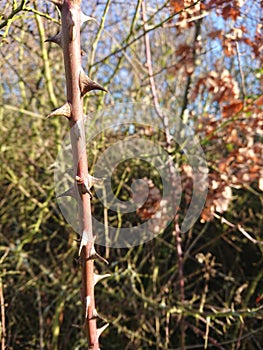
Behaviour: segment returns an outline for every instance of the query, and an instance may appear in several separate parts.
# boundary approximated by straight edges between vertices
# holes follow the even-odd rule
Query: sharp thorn
[[[99,178],[92,176],[89,174],[88,175],[88,180],[89,186],[90,188],[95,185],[102,185],[105,180],[105,178]]]
[[[97,329],[97,341],[101,335],[109,325],[109,323],[108,323],[103,326]]]
[[[102,184],[105,179],[103,178],[98,178],[94,177],[89,174],[88,173],[88,177],[85,179],[82,178],[78,176],[76,176],[76,180],[78,185],[82,185],[82,192],[83,194],[88,193],[92,199],[93,197],[93,196],[91,192],[91,187],[97,184]]]
[[[85,192],[83,193],[88,193],[90,196],[90,198],[93,198],[93,196],[91,192],[91,187],[92,187],[89,180],[89,177],[86,177],[88,178],[84,180],[84,190]]]
[[[93,240],[92,234],[85,230],[84,230],[82,234],[80,245],[79,252],[79,256],[80,256],[82,248],[84,247],[82,246],[86,246],[89,242],[94,242],[94,238]],[[94,244],[93,245],[94,247]]]
[[[86,180],[80,177],[81,176],[76,176],[75,178],[78,184],[85,184],[89,189],[95,185],[97,185],[102,184],[105,180],[105,178],[98,178],[94,177],[89,174]]]
[[[88,92],[94,90],[100,90],[106,92],[108,91],[101,86],[101,85],[96,82],[92,80],[85,74],[83,70],[81,70],[80,75],[80,84],[81,96],[83,96]]]
[[[90,254],[88,258],[88,260],[93,260],[91,259],[95,260],[97,259],[104,263],[109,264],[109,263],[106,259],[101,256],[96,252],[94,244],[93,244],[91,249]]]
[[[85,15],[82,11],[81,13],[81,24],[82,26],[85,22],[92,21],[93,21],[97,23],[97,20],[94,18],[90,16]]]
[[[82,188],[82,193],[85,194],[89,194],[91,200],[92,198],[93,200],[93,195],[91,191],[84,185]]]
[[[74,198],[77,199],[77,194],[74,186],[71,187],[67,190],[61,194],[56,197],[59,198],[69,196]]]
[[[47,116],[48,118],[54,116],[60,116],[60,115],[65,117],[69,119],[71,116],[71,106],[69,102],[66,102],[64,105],[54,110]]]
[[[92,314],[91,318],[90,319],[90,320],[99,318],[98,312],[97,312],[96,308],[94,308]]]
[[[62,47],[62,32],[60,31],[59,33],[52,37],[46,39],[45,42],[51,42],[55,43],[61,47]]]
[[[110,274],[99,275],[95,273],[94,274],[94,285],[95,285],[100,281],[105,278],[107,278],[111,276]]]

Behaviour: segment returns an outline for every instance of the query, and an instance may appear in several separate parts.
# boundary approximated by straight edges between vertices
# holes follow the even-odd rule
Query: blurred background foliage
[[[137,349],[262,349],[263,288],[262,231],[263,224],[262,203],[263,178],[262,115],[263,53],[262,2],[237,0],[193,1],[146,1],[147,24],[143,23],[141,1],[104,1],[82,2],[83,12],[98,19],[82,28],[82,46],[86,54],[83,59],[84,68],[92,78],[109,89],[110,94],[92,93],[85,99],[85,111],[89,114],[128,101],[153,104],[145,53],[145,24],[150,40],[153,71],[160,105],[168,109],[174,115],[181,118],[195,131],[205,152],[209,168],[209,190],[205,206],[199,219],[177,242],[172,223],[150,242],[129,249],[99,248],[109,261],[109,266],[97,264],[98,272],[111,273],[111,277],[102,281],[96,288],[96,299],[99,315],[111,324],[101,339],[101,348],[110,350]],[[55,198],[53,176],[56,156],[69,129],[64,119],[45,119],[48,112],[66,102],[62,54],[58,47],[44,41],[59,31],[59,14],[54,5],[43,0],[0,0],[0,108],[1,132],[0,257],[1,341],[2,349],[86,349],[86,343],[82,328],[83,317],[79,291],[81,282],[76,235],[63,218]],[[102,203],[95,197],[93,210],[95,215],[113,225],[135,225],[151,217],[153,209],[161,203],[161,181],[147,163],[132,159],[119,165],[112,177],[112,187],[120,200],[129,199],[132,178],[146,178],[152,190],[143,208],[122,219],[114,212],[108,211],[106,216]],[[185,215],[192,195],[193,173],[177,150],[169,150],[180,172],[183,191],[179,214],[181,221]],[[89,158],[93,168],[99,155],[124,135],[124,131],[115,132],[99,136],[88,146]],[[135,133],[164,146],[164,137],[145,126]],[[180,247],[184,257],[179,266],[177,254]]]

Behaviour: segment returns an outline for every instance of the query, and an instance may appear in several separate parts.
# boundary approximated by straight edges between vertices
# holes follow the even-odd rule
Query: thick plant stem
[[[84,128],[83,103],[83,99],[80,87],[80,74],[82,70],[81,63],[80,34],[81,14],[80,5],[80,1],[75,1],[65,0],[61,10],[62,18],[62,41],[66,79],[67,93],[67,100],[71,106],[71,117],[69,121],[71,127],[75,128],[75,122],[79,123],[78,127],[80,130],[81,137],[75,137],[75,133],[71,131],[71,141],[74,165],[74,172],[80,179],[88,179],[88,169]],[[78,201],[80,228],[81,233],[88,232],[89,240],[86,245],[82,248],[80,253],[81,257],[82,273],[82,300],[85,308],[89,308],[85,315],[85,322],[86,324],[89,348],[95,350],[100,348],[97,339],[97,335],[96,318],[93,317],[95,312],[94,287],[93,283],[94,259],[89,259],[93,243],[92,238],[92,225],[90,197],[89,193],[81,190],[82,186],[80,184],[79,189],[80,200]],[[89,299],[89,305],[85,302]]]
[[[83,116],[83,99],[81,95],[79,80],[81,69],[80,34],[80,18],[81,12],[79,3],[74,3],[71,1],[65,1],[62,7],[62,33],[64,60],[67,86],[67,100],[71,105],[71,111],[70,126],[73,127],[76,122],[80,122],[79,128],[84,129]],[[94,264],[93,260],[88,260],[91,249],[92,241],[81,250],[82,274],[82,298],[85,309],[88,306],[88,311],[86,314],[86,322],[89,346],[94,349],[98,349],[98,341],[96,347],[96,319],[93,319],[92,315],[95,309],[94,292],[92,277],[93,276]],[[73,132],[71,135],[71,141],[74,164],[74,173],[82,179],[88,178],[88,169],[87,158],[85,150],[85,133],[81,131],[81,137],[77,139]],[[88,193],[83,193],[80,189],[80,199],[78,203],[79,210],[80,230],[92,233],[91,208],[90,201],[90,197]],[[85,305],[88,296],[90,300],[89,305]]]
[[[98,330],[96,323],[97,314],[95,306],[94,286],[100,278],[94,274],[94,260],[97,258],[104,261],[104,259],[97,254],[94,246],[95,240],[92,229],[91,200],[91,195],[90,188],[92,185],[92,178],[89,174],[86,147],[86,143],[84,126],[83,99],[84,95],[88,92],[96,89],[105,91],[105,89],[84,74],[81,64],[80,29],[84,16],[80,8],[81,0],[53,0],[60,10],[61,14],[61,18],[62,28],[59,34],[47,40],[57,43],[63,50],[64,63],[66,79],[67,101],[62,107],[58,108],[50,113],[48,117],[59,115],[67,117],[69,121],[74,174],[74,187],[67,192],[74,196],[78,202],[78,207],[79,227],[81,235],[81,240],[79,252],[82,271],[82,288],[81,293],[85,318],[85,327],[90,350],[99,350],[99,336],[107,325]]]

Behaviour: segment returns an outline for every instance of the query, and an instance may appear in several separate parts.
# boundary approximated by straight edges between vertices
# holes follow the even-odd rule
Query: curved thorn
[[[97,312],[96,308],[94,308],[92,314],[91,318],[88,320],[91,320],[99,318],[98,312]]]
[[[88,173],[88,178],[89,188],[90,188],[95,185],[102,185],[105,180],[105,178],[99,178],[92,176],[89,174]]]
[[[94,274],[94,285],[95,285],[100,281],[105,278],[107,278],[111,276],[110,274],[99,275],[95,273]]]
[[[101,335],[104,331],[109,325],[109,323],[108,323],[103,326],[97,329],[97,341]]]
[[[79,256],[80,256],[82,248],[84,247],[82,246],[86,246],[89,242],[93,242],[92,233],[91,235],[88,231],[84,230],[82,234],[79,250]]]
[[[89,194],[91,200],[93,197],[93,195],[91,191],[90,190],[90,189],[84,181],[84,184],[82,186],[82,194]]]
[[[85,179],[84,179],[77,175],[75,178],[78,185],[82,185],[82,193],[84,194],[88,193],[89,194],[92,199],[93,197],[93,196],[91,192],[91,187],[93,187],[95,185],[101,185],[105,179],[103,178],[98,178],[94,177],[89,174],[88,173],[88,177]]]
[[[69,196],[74,198],[77,199],[77,194],[74,186],[71,187],[67,190],[61,194],[56,197],[59,198]]]
[[[51,42],[55,43],[61,47],[62,47],[62,32],[60,31],[59,33],[52,37],[46,39],[45,42]]]
[[[69,119],[71,116],[71,106],[69,102],[66,102],[64,105],[54,110],[47,116],[48,118],[54,116],[59,116],[61,115]]]
[[[90,16],[85,15],[82,11],[81,14],[81,26],[86,22],[90,21],[94,21],[94,22],[98,23],[96,19]]]
[[[88,258],[88,260],[92,260],[93,258],[93,260],[97,259],[104,263],[109,264],[109,263],[106,259],[101,256],[96,252],[94,244],[93,244],[91,248],[90,255]]]
[[[108,91],[96,82],[92,80],[85,74],[83,70],[82,71],[81,69],[79,81],[80,79],[80,84],[81,96],[83,96],[88,92],[94,90],[100,90],[106,92]]]
[[[93,196],[90,190],[89,183],[79,176],[78,175],[75,177],[77,184],[82,186],[81,189],[82,194],[84,194],[88,193],[90,196],[90,198],[93,198]]]

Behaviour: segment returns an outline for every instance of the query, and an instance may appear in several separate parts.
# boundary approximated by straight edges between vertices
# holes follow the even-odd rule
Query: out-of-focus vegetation
[[[263,316],[262,201],[263,180],[262,111],[263,54],[262,1],[190,1],[147,1],[146,11],[154,74],[160,104],[171,111],[171,124],[174,116],[179,116],[195,130],[205,152],[209,168],[209,190],[205,207],[198,221],[188,232],[182,235],[180,245],[183,251],[182,276],[178,264],[178,245],[171,224],[152,241],[129,249],[100,248],[110,261],[110,266],[97,265],[100,272],[113,274],[99,284],[96,290],[98,313],[111,324],[101,339],[101,348],[110,350],[137,349],[262,349],[263,330],[262,321]],[[64,219],[58,208],[54,192],[53,172],[57,153],[68,130],[64,119],[45,119],[46,115],[53,109],[64,103],[63,66],[62,55],[58,47],[43,41],[58,32],[59,14],[52,4],[42,1],[0,0],[0,114],[1,126],[0,263],[1,333],[2,349],[85,349],[86,343],[82,330],[82,309],[79,292],[81,279],[77,251],[76,234]],[[82,34],[85,69],[93,78],[109,88],[110,94],[90,94],[86,100],[87,114],[121,102],[134,101],[146,104],[152,103],[148,71],[145,63],[144,30],[140,1],[125,2],[105,1],[90,4],[83,0],[83,11],[97,18],[98,24],[92,22],[83,28]],[[128,199],[131,179],[145,177],[152,180],[157,191],[161,189],[160,178],[153,176],[148,164],[132,159],[119,165],[114,173],[112,184],[115,191],[123,180],[124,184],[118,195],[121,200]],[[181,221],[185,215],[191,198],[193,177],[191,169],[175,149],[172,154],[180,172],[183,190],[183,194],[179,213]],[[117,132],[99,136],[88,148],[90,164],[94,164],[99,155],[121,137]],[[150,211],[146,204],[145,209],[124,218],[123,224],[134,225],[147,219]],[[163,145],[163,136],[145,129],[139,131],[143,137]],[[102,204],[94,198],[94,214],[105,220]],[[108,222],[117,225],[120,219],[116,213],[108,211]],[[151,203],[158,205],[158,195]],[[184,281],[183,295],[181,285]]]

